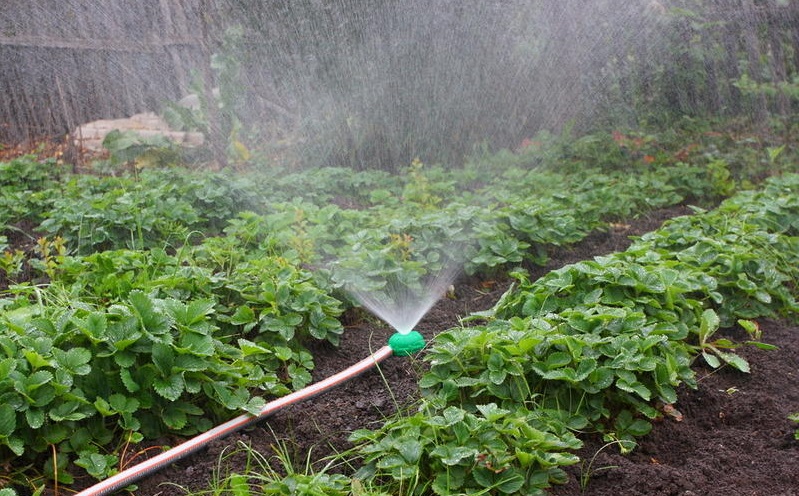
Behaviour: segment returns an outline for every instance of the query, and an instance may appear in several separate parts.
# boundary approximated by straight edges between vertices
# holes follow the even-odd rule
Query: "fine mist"
[[[657,2],[623,2],[616,0],[533,2],[519,0],[474,2],[420,0],[355,2],[287,1],[270,2],[268,9],[255,0],[228,1],[230,13],[246,29],[235,53],[242,57],[242,75],[253,92],[248,98],[266,105],[258,107],[293,131],[290,140],[298,162],[314,165],[342,165],[389,170],[406,166],[416,156],[425,161],[455,163],[477,145],[493,148],[513,147],[542,129],[560,132],[564,127],[588,128],[596,111],[609,103],[604,75],[633,51],[651,57],[642,47],[656,45],[655,30],[665,11]],[[265,121],[261,114],[246,119],[256,125]]]
[[[541,131],[573,136],[628,127],[671,126],[683,119],[731,117],[763,125],[770,115],[791,116],[796,84],[796,2],[744,0],[491,0],[467,2],[452,0],[206,0],[191,2],[52,0],[4,0],[0,13],[0,60],[4,61],[0,84],[0,139],[16,140],[69,133],[79,124],[102,118],[120,118],[146,111],[170,111],[170,104],[193,92],[203,97],[205,114],[199,123],[181,119],[209,136],[217,159],[240,141],[280,163],[306,167],[330,165],[399,171],[414,159],[453,166],[475,152],[515,149]]]
[[[443,296],[460,272],[460,267],[452,263],[422,281],[418,285],[411,286],[394,281],[387,281],[382,288],[375,290],[359,290],[353,286],[346,289],[360,304],[401,334],[407,334],[412,331],[419,322],[438,300]]]

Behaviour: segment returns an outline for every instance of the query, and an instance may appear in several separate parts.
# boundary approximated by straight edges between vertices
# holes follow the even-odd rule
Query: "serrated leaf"
[[[645,420],[641,419],[637,419],[633,421],[633,422],[626,426],[626,432],[636,437],[640,437],[644,436],[650,432],[652,428],[652,424]]]
[[[421,389],[428,389],[434,387],[439,384],[443,382],[442,379],[435,374],[431,373],[426,373],[419,379],[418,384]]]
[[[746,341],[745,344],[753,346],[759,349],[767,351],[772,351],[777,350],[780,348],[778,346],[758,341]]]
[[[104,399],[100,397],[97,397],[93,404],[96,410],[104,417],[106,417],[115,414],[109,402]]]
[[[210,362],[206,357],[191,355],[177,355],[175,359],[173,370],[178,371],[203,371],[209,369]]]
[[[142,336],[138,319],[132,315],[126,315],[123,319],[110,325],[107,330],[107,335],[109,340],[117,350],[125,350],[132,345],[139,341]]]
[[[189,325],[202,321],[209,315],[214,314],[216,302],[209,299],[207,300],[196,300],[189,303],[186,307],[186,321],[182,323]]]
[[[163,375],[169,375],[172,373],[172,369],[174,365],[175,355],[171,346],[161,343],[155,343],[152,347],[152,361],[153,363]]]
[[[422,445],[417,439],[408,439],[394,445],[395,447],[408,464],[415,464],[419,462],[422,454]]]
[[[85,469],[89,474],[98,479],[102,479],[108,477],[115,466],[117,462],[117,457],[113,455],[103,455],[99,453],[85,451],[80,453],[78,458],[75,462],[75,464]]]
[[[136,360],[136,356],[134,353],[126,351],[119,351],[113,354],[113,358],[115,362],[119,367],[126,368],[131,367],[135,364]]]
[[[742,357],[734,353],[717,350],[716,353],[722,360],[732,366],[738,370],[746,373],[750,373],[750,367],[748,362]]]
[[[608,388],[612,383],[615,377],[613,370],[607,367],[598,367],[589,374],[589,380],[593,388],[600,390]]]
[[[223,385],[223,386],[217,388],[218,392],[223,393],[219,395],[223,405],[226,409],[234,410],[239,410],[244,408],[250,398],[250,394],[246,389],[241,387],[233,389]]]
[[[13,358],[8,358],[0,361],[0,378],[6,378],[15,370],[17,365],[17,361]]]
[[[496,370],[494,371],[489,371],[489,380],[494,384],[499,385],[503,383],[507,377],[507,373],[503,370]]]
[[[164,410],[161,417],[166,426],[174,430],[179,430],[185,427],[188,422],[188,417],[183,411],[170,405],[168,405]]]
[[[294,364],[290,364],[287,368],[289,375],[291,379],[292,388],[295,390],[299,390],[303,388],[312,381],[312,377],[309,371],[302,367],[298,366]]]
[[[762,290],[758,290],[754,292],[754,297],[759,301],[766,304],[771,304],[772,302],[772,298],[770,294],[766,291]]]
[[[25,413],[26,420],[30,428],[35,429],[39,429],[44,424],[45,418],[45,411],[40,408],[28,408]]]
[[[27,360],[34,369],[39,368],[52,366],[52,362],[34,350],[29,349],[22,352]]]
[[[574,380],[578,382],[585,380],[597,367],[597,361],[592,358],[585,358],[580,361],[575,374]]]
[[[180,339],[180,347],[181,349],[198,356],[208,357],[214,355],[215,351],[213,338],[209,335],[197,333],[186,330]]]
[[[268,349],[253,342],[245,339],[239,339],[237,342],[239,348],[245,356],[248,356],[262,354],[271,354],[272,352]],[[289,348],[289,352],[291,355],[291,351]]]
[[[449,466],[458,465],[463,459],[472,459],[477,453],[477,449],[461,446],[439,445],[434,448],[430,453],[430,456],[438,457],[442,463]]]
[[[88,315],[86,319],[81,319],[73,317],[72,321],[81,332],[88,337],[94,343],[100,343],[106,339],[107,319],[106,314],[102,312],[93,312]]]
[[[86,325],[85,330],[95,337],[98,338],[104,338],[105,336],[107,325],[107,316],[101,312],[92,312],[85,320]]]
[[[399,467],[405,468],[407,465],[404,459],[399,455],[388,454],[390,455],[382,456],[376,464],[377,468],[384,469],[391,469]]]
[[[288,361],[292,359],[295,353],[290,348],[282,346],[275,346],[272,350],[277,358],[282,361]]]
[[[572,356],[568,353],[564,352],[553,352],[547,356],[545,363],[546,367],[551,369],[554,368],[562,367],[569,364],[572,360]]]
[[[485,488],[494,488],[505,494],[513,494],[518,492],[525,483],[525,478],[515,470],[511,469],[498,472],[482,467],[476,467],[472,473],[476,482]]]
[[[251,398],[243,408],[247,412],[255,416],[259,416],[266,405],[266,401],[260,396],[256,396]]]
[[[166,378],[156,378],[153,382],[154,388],[157,394],[168,400],[173,401],[177,400],[180,397],[184,390],[184,381],[181,375],[176,374]]]
[[[432,488],[435,494],[439,496],[450,496],[454,494],[461,494],[458,490],[462,487],[465,481],[465,469],[461,467],[451,467],[445,472],[439,473],[436,477],[433,483]]]
[[[49,444],[58,444],[69,438],[71,444],[71,436],[75,434],[74,426],[70,426],[62,421],[58,423],[49,423],[45,425],[41,432],[41,437]]]
[[[92,360],[92,354],[88,349],[82,348],[73,348],[66,351],[54,348],[53,353],[58,365],[75,375],[88,375],[91,371],[91,366],[87,364]]]
[[[295,333],[296,324],[291,323],[291,316],[289,316],[278,318],[270,316],[261,316],[261,323],[260,327],[262,331],[265,331],[277,333],[287,341],[291,341],[294,337]]]
[[[636,394],[645,400],[649,401],[651,398],[651,391],[643,384],[637,381],[629,382],[620,378],[616,383],[617,387],[621,390]]]
[[[139,391],[141,387],[133,378],[132,374],[128,368],[124,368],[120,370],[119,376],[122,382],[125,387],[129,392],[134,393]]]
[[[50,371],[41,370],[35,372],[29,376],[15,383],[15,388],[21,393],[28,394],[53,380],[53,375]]]
[[[721,364],[721,362],[718,357],[712,354],[703,351],[701,354],[707,364],[713,368],[718,368]]]
[[[495,422],[502,418],[510,413],[510,411],[499,407],[494,403],[488,403],[490,404],[478,405],[476,407],[480,412],[487,420],[491,422]]]
[[[669,404],[675,403],[677,400],[677,394],[675,389],[671,386],[667,384],[658,384],[658,390],[660,394],[660,398],[664,403]]]
[[[236,325],[246,325],[255,323],[256,319],[255,313],[249,306],[243,305],[238,307],[234,313],[230,318],[230,323]]]
[[[138,410],[140,403],[138,399],[130,397],[127,397],[121,394],[112,394],[109,398],[109,403],[112,409],[119,413],[134,413]]]
[[[712,342],[712,346],[719,348],[732,348],[736,347],[736,344],[732,341],[728,339],[724,338],[720,338]]]
[[[462,409],[455,406],[451,406],[442,411],[442,416],[444,420],[443,426],[448,427],[452,426],[457,423],[462,422],[465,418],[465,411]]]
[[[49,411],[48,416],[53,420],[57,422],[70,421],[77,421],[88,417],[89,415],[79,410],[81,403],[74,401],[71,401],[62,403]],[[58,442],[48,441],[55,445]]]
[[[154,335],[159,335],[167,333],[170,328],[170,322],[165,316],[157,311],[152,299],[142,291],[138,290],[129,292],[128,299],[143,329]]]
[[[503,477],[496,487],[501,493],[508,494],[518,494],[518,491],[522,488],[526,481],[525,477],[514,471],[510,472],[505,472]]]
[[[9,437],[16,430],[16,412],[14,408],[6,404],[0,404],[0,437]]]
[[[11,436],[5,440],[5,444],[14,454],[18,456],[22,456],[25,452],[25,444],[23,440],[19,437]]]
[[[710,309],[706,309],[702,314],[700,322],[700,327],[699,334],[700,342],[704,343],[711,335],[717,331],[720,323],[720,319],[714,310]]]

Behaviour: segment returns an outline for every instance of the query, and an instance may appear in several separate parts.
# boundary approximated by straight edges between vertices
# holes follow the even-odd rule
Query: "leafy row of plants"
[[[391,488],[404,487],[409,495],[432,493],[539,494],[551,484],[563,480],[562,466],[578,462],[571,452],[580,444],[574,433],[597,432],[627,452],[635,446],[635,439],[649,432],[652,419],[675,413],[678,386],[696,387],[695,373],[691,367],[699,356],[713,369],[725,363],[747,373],[749,364],[733,350],[746,343],[768,349],[753,318],[797,313],[796,282],[799,278],[799,200],[799,175],[771,179],[761,191],[742,193],[723,203],[718,209],[676,219],[636,241],[630,250],[563,267],[533,282],[517,271],[518,285],[507,292],[491,311],[479,316],[487,323],[446,331],[435,338],[425,358],[431,369],[419,381],[425,395],[416,413],[399,416],[380,429],[355,432],[365,466],[359,475],[376,477]],[[738,323],[751,337],[742,343],[717,334],[719,328]]]
[[[377,290],[393,279],[410,286],[442,267],[452,251],[462,252],[467,271],[486,274],[523,261],[543,262],[548,249],[573,242],[612,219],[693,197],[713,196],[715,190],[707,167],[681,164],[659,169],[642,162],[635,178],[627,172],[558,173],[541,164],[534,171],[517,166],[544,159],[529,150],[513,157],[514,166],[492,175],[478,162],[453,172],[415,162],[404,177],[333,169],[275,177],[255,176],[239,179],[217,174],[147,168],[116,177],[76,176],[26,157],[0,166],[3,202],[25,201],[24,208],[9,209],[4,232],[23,220],[43,235],[30,252],[5,251],[2,267],[7,285],[0,316],[0,405],[0,453],[17,467],[28,463],[49,477],[68,484],[71,476],[65,467],[72,460],[100,479],[114,472],[121,445],[166,432],[189,434],[242,409],[256,411],[263,395],[280,395],[309,383],[313,360],[305,345],[312,339],[336,341],[343,328],[337,318],[348,304],[338,287],[350,285]],[[495,411],[463,411],[464,418],[490,433],[488,416],[508,422],[508,440],[539,414],[521,415],[497,400]],[[575,446],[569,431],[541,442]],[[548,432],[550,422],[547,416],[537,430]],[[330,179],[335,194],[321,184]]]
[[[202,431],[240,411],[259,412],[265,397],[282,395],[309,384],[314,360],[306,348],[309,339],[322,339],[336,343],[343,329],[338,319],[343,306],[323,289],[312,273],[300,269],[283,258],[258,252],[250,254],[227,252],[220,238],[210,238],[208,243],[172,256],[163,250],[138,251],[128,250],[102,251],[86,257],[64,255],[48,261],[46,286],[16,285],[8,289],[0,319],[0,443],[5,456],[15,456],[15,467],[48,459],[40,471],[63,484],[71,484],[70,461],[86,469],[89,474],[102,479],[117,470],[121,445],[172,432],[187,436]]]
[[[524,243],[539,244],[538,238],[549,229],[564,230],[564,226],[550,226],[551,220],[528,222],[527,215],[561,218],[564,209],[580,208],[574,214],[591,220],[617,218],[685,199],[705,199],[729,194],[736,186],[736,175],[751,176],[750,171],[742,169],[725,149],[762,155],[760,160],[753,156],[749,163],[767,162],[772,170],[787,153],[784,147],[767,148],[767,154],[747,141],[705,135],[692,136],[697,140],[685,147],[685,137],[657,136],[614,132],[575,139],[541,134],[515,153],[476,154],[461,169],[425,166],[417,160],[399,177],[380,171],[355,171],[335,167],[303,171],[279,169],[235,175],[202,173],[149,167],[112,178],[69,174],[53,161],[41,165],[29,157],[4,164],[0,204],[5,205],[3,223],[5,227],[26,219],[42,234],[62,236],[72,253],[88,253],[103,249],[181,246],[192,231],[214,236],[242,210],[292,215],[330,206],[335,210],[356,210],[354,230],[386,225],[386,219],[417,218],[421,210],[440,210],[442,217],[452,217],[456,226],[462,225],[466,214],[475,217],[475,211],[462,210],[464,205],[481,208],[471,228],[460,239],[479,239],[484,262],[501,264],[506,255],[516,258],[526,252]],[[327,220],[306,216],[305,224],[324,224]],[[482,219],[491,227],[498,216],[504,226],[493,229],[482,226]],[[135,155],[123,154],[115,161],[134,160]],[[332,239],[342,239],[343,230],[327,235]],[[570,192],[550,205],[558,191]],[[112,158],[122,152],[112,150]],[[586,221],[581,228],[591,229]],[[517,251],[511,246],[521,243]]]

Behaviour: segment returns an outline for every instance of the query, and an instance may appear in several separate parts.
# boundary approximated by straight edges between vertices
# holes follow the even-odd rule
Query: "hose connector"
[[[426,344],[423,336],[418,331],[411,331],[411,332],[404,334],[397,332],[390,337],[388,341],[388,345],[392,350],[394,355],[399,356],[408,356],[422,350]]]

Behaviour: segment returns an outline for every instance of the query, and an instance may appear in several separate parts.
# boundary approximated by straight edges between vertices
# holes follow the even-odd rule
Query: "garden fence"
[[[141,111],[159,109],[166,100],[174,101],[187,93],[194,79],[210,81],[210,53],[218,49],[225,26],[242,22],[250,33],[265,34],[258,30],[265,12],[298,11],[291,2],[308,3],[306,12],[317,8],[322,23],[329,14],[334,22],[343,17],[334,10],[368,8],[372,12],[401,0],[373,0],[362,4],[338,0],[105,0],[101,2],[81,0],[2,0],[0,7],[0,144],[63,134],[79,124],[99,118],[124,117]],[[626,56],[620,58],[611,45],[581,54],[571,77],[560,85],[575,93],[575,100],[602,95],[600,103],[615,120],[637,120],[645,108],[656,114],[744,116],[763,123],[769,114],[791,115],[799,90],[799,2],[779,0],[639,0],[667,20],[652,28],[661,32],[625,33],[628,38],[643,37]],[[250,92],[266,89],[269,83],[253,83],[264,79],[264,69],[250,65],[242,68],[243,87]],[[283,90],[278,99],[257,97],[247,99],[293,113],[297,100]],[[566,0],[557,8],[565,18],[580,12],[583,1]],[[327,43],[323,35],[312,41],[291,40],[284,46],[307,51],[317,48],[303,43]],[[570,30],[557,31],[550,43],[569,51]],[[629,9],[628,0],[606,0],[610,12],[615,2],[620,12]],[[258,41],[257,36],[246,43],[275,48],[282,40]],[[548,16],[549,0],[526,4]],[[590,20],[576,18],[570,25],[593,29]],[[368,16],[353,16],[353,22],[369,22]],[[323,79],[307,86],[325,86]],[[283,29],[282,35],[291,36],[293,29]],[[524,94],[508,101],[525,101]],[[601,78],[588,78],[584,75],[603,74]],[[509,84],[507,92],[518,88]]]

